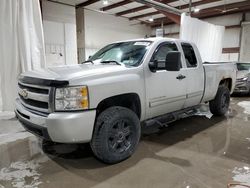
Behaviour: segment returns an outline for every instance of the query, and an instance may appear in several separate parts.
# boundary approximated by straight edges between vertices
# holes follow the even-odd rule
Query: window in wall
[[[152,61],[157,61],[158,65],[157,63],[158,70],[165,70],[165,62],[167,53],[171,51],[178,51],[177,47],[175,43],[165,43],[163,44],[157,48],[151,60]]]
[[[190,44],[186,43],[182,43],[181,45],[184,52],[186,63],[186,64],[188,68],[197,67],[197,61],[195,53],[193,48]]]

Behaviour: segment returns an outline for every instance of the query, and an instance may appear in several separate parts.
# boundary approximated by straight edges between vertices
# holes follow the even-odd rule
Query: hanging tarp
[[[205,61],[220,61],[220,60],[222,53],[222,47],[223,39],[225,28],[224,26],[220,26],[208,23],[209,22],[202,21],[196,18],[192,18],[184,13],[181,16],[181,18],[180,39],[186,40],[192,42],[196,44],[201,54],[202,60]]]
[[[45,66],[44,39],[43,34],[41,14],[39,0],[1,0],[0,3],[0,72],[0,76],[1,84],[0,82],[2,101],[2,111],[13,111],[14,107],[14,100],[16,97],[17,91],[17,87],[16,87],[18,75],[22,72],[30,70],[38,69]]]

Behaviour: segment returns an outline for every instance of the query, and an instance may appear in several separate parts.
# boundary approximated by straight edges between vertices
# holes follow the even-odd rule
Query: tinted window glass
[[[186,43],[182,43],[181,45],[183,49],[185,57],[187,67],[189,68],[192,67],[197,67],[197,61],[195,53],[193,48],[190,44]]]
[[[240,71],[245,70],[246,71],[250,71],[250,63],[237,63],[237,69]]]
[[[157,59],[158,66],[158,70],[165,70],[165,62],[167,53],[171,51],[178,51],[177,47],[175,43],[166,43],[157,48],[151,60],[152,61],[156,61]]]

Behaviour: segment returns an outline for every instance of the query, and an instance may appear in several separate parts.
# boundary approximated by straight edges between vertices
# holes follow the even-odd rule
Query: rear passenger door
[[[201,99],[203,95],[204,87],[204,73],[203,66],[201,62],[201,59],[196,58],[199,57],[198,53],[199,53],[197,48],[191,44],[182,42],[181,45],[185,58],[186,67],[187,81],[187,98],[184,105],[184,108],[194,106],[200,103]]]

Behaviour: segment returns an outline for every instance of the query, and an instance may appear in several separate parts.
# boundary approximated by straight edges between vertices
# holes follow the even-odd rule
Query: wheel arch
[[[136,93],[124,93],[126,94],[121,94],[112,96],[104,99],[98,103],[96,110],[96,116],[97,118],[99,114],[106,109],[113,106],[120,106],[125,107],[135,112],[139,119],[141,118],[141,101],[139,95]]]
[[[231,93],[232,89],[232,78],[224,78],[220,81],[219,86],[221,86],[222,85],[227,87]]]

